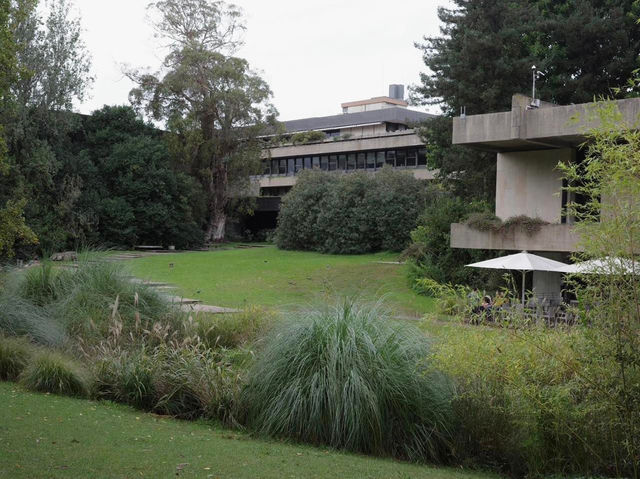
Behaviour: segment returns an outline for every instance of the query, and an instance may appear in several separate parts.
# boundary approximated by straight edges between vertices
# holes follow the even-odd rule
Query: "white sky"
[[[437,6],[449,3],[445,0],[234,0],[244,11],[247,27],[244,46],[237,54],[247,59],[269,84],[274,94],[273,100],[282,120],[341,113],[339,103],[386,95],[390,83],[413,84],[419,83],[419,73],[425,69],[420,51],[413,47],[414,42],[439,33]],[[122,74],[122,65],[157,68],[162,57],[146,19],[147,0],[74,0],[76,7],[80,12],[85,41],[93,59],[93,72],[96,78],[90,98],[78,107],[81,112],[88,113],[106,104],[128,104],[128,93],[133,85]]]

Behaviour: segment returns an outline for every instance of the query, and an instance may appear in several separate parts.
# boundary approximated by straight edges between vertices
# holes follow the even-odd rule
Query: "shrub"
[[[0,335],[0,380],[15,381],[28,363],[31,357],[34,352],[33,347],[25,338],[5,338]]]
[[[151,357],[143,351],[130,353],[122,352],[98,359],[94,367],[94,381],[92,395],[99,399],[105,399],[130,405],[143,410],[151,410],[156,404],[156,393],[154,383],[154,378],[157,366]]]
[[[265,333],[270,328],[273,321],[273,314],[263,309],[257,308],[248,308],[241,312],[228,315],[217,315],[213,318],[204,318],[199,320],[197,327],[197,334],[202,341],[207,347],[212,348],[220,347],[225,348],[237,348],[246,344],[253,342]]]
[[[456,463],[492,466],[516,476],[536,476],[549,473],[594,475],[616,473],[614,466],[617,457],[622,457],[624,449],[618,413],[608,398],[599,394],[584,374],[584,366],[597,371],[606,383],[615,379],[614,363],[603,364],[596,361],[587,366],[581,363],[578,351],[583,348],[591,332],[578,328],[568,330],[529,329],[525,331],[509,331],[480,328],[455,328],[438,343],[433,356],[434,365],[453,378],[457,392],[453,404],[457,425],[454,443]]]
[[[416,225],[417,219],[424,205],[426,185],[406,172],[395,171],[390,168],[384,168],[373,176],[361,171],[344,176],[320,171],[302,171],[297,183],[282,201],[275,238],[278,248],[312,250],[327,253],[350,254],[384,250],[401,251],[409,242],[409,233]]]
[[[488,211],[479,212],[471,213],[468,218],[465,222],[468,226],[479,231],[495,231],[499,230],[502,226],[502,220],[494,214]]]
[[[54,351],[42,351],[35,355],[20,375],[19,379],[21,384],[26,388],[35,391],[82,397],[86,397],[90,389],[90,378],[86,371],[76,362]]]
[[[461,222],[466,217],[475,212],[482,212],[489,206],[481,202],[468,203],[446,192],[433,192],[433,198],[428,202],[419,219],[417,228],[411,232],[412,245],[405,250],[404,257],[410,261],[409,278],[413,283],[418,279],[427,277],[441,283],[464,284],[492,289],[497,289],[500,285],[500,274],[493,271],[465,268],[464,265],[471,263],[498,256],[501,252],[451,248],[450,243],[451,224]]]
[[[262,434],[293,438],[298,440],[361,452],[419,460],[444,460],[447,454],[447,441],[451,418],[449,407],[450,391],[445,377],[429,369],[425,361],[429,354],[429,346],[424,336],[410,328],[389,320],[379,305],[369,306],[347,301],[306,313],[272,333],[249,373],[248,382],[242,401],[247,410],[247,424]]]
[[[154,382],[158,397],[154,411],[185,419],[194,419],[202,416],[222,420],[226,422],[234,422],[234,415],[235,399],[239,390],[239,376],[233,372],[230,366],[221,361],[219,356],[208,349],[195,345],[195,346],[175,348],[158,348],[153,356],[157,366]]]
[[[320,142],[326,139],[327,135],[322,131],[311,131],[307,132],[302,132],[296,133],[291,136],[291,143],[295,145],[312,143],[316,142]]]
[[[518,216],[509,217],[504,223],[502,228],[506,230],[511,228],[518,227],[524,230],[528,235],[533,235],[539,231],[543,225],[549,224],[549,222],[537,217],[533,218],[525,215],[516,215]]]
[[[39,267],[34,267],[27,270],[19,284],[18,293],[21,297],[41,306],[49,303],[56,299],[56,297],[59,292],[58,283],[63,279],[59,276],[67,273],[65,272],[55,271],[50,261],[43,261]]]
[[[278,225],[274,237],[276,245],[281,249],[320,250],[325,235],[318,234],[318,218],[324,206],[324,201],[337,180],[337,176],[320,171],[303,170],[298,176],[296,185],[282,198],[281,207],[278,218]]]

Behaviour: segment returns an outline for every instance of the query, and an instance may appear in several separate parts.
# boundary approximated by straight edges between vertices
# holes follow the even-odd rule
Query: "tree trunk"
[[[215,167],[212,172],[208,186],[208,224],[205,236],[205,243],[218,243],[223,242],[225,238],[227,217],[226,208],[228,201],[228,186],[227,169],[223,163],[219,162]]]

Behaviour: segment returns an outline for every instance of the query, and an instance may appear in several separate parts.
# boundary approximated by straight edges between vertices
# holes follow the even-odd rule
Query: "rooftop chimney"
[[[400,84],[391,84],[389,87],[389,97],[393,99],[400,100],[404,100],[404,85]]]

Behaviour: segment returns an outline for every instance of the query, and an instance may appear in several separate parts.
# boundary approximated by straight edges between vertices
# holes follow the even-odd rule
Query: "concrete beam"
[[[450,246],[454,248],[521,251],[526,250],[532,252],[538,251],[557,252],[572,252],[579,251],[578,246],[579,238],[570,225],[560,224],[543,225],[537,233],[529,234],[521,228],[514,227],[505,232],[481,231],[472,228],[465,224],[457,223],[451,225],[450,236]]]
[[[576,146],[584,141],[588,131],[599,126],[600,121],[595,111],[596,103],[549,107],[547,103],[540,108],[528,108],[522,106],[522,101],[515,101],[515,96],[512,111],[457,117],[453,119],[453,144],[462,145],[495,151],[514,151]],[[620,113],[624,124],[631,128],[637,128],[640,117],[640,98],[632,98],[612,102]]]
[[[412,131],[400,132],[373,137],[344,140],[330,141],[301,145],[289,145],[270,149],[262,152],[262,159],[270,158],[274,159],[286,157],[301,156],[314,156],[339,153],[354,153],[375,150],[409,147],[419,147],[424,146],[424,143],[416,133]]]

